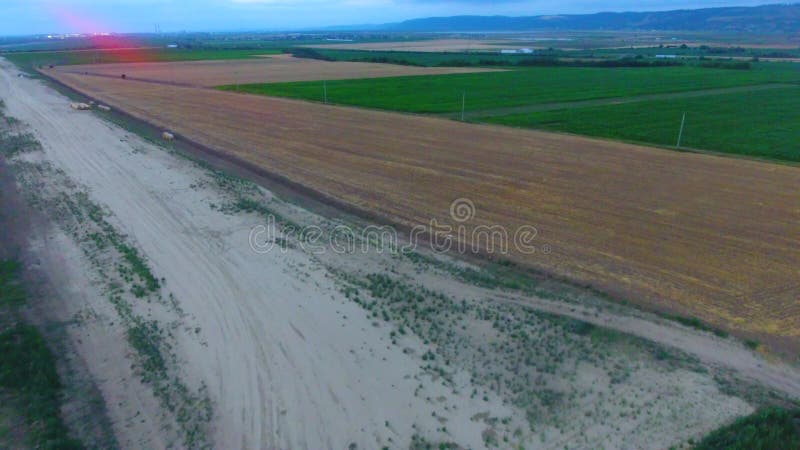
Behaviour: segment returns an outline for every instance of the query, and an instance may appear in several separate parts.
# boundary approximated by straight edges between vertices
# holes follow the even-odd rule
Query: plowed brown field
[[[551,254],[511,254],[514,260],[617,294],[638,303],[701,318],[709,323],[771,344],[773,348],[796,351],[800,346],[800,167],[669,151],[585,138],[306,103],[296,101],[98,77],[54,73],[60,81],[149,122],[163,126],[187,138],[357,207],[405,225],[427,224],[432,217],[451,224],[449,208],[454,199],[465,197],[476,203],[477,215],[467,225],[500,224],[513,230],[524,224],[538,228],[537,245],[549,244]]]
[[[237,84],[324,80],[446,74],[494,71],[498,69],[472,68],[418,67],[387,64],[352,62],[333,62],[311,59],[295,58],[289,55],[278,55],[252,59],[169,62],[148,62],[59,66],[54,69],[63,73],[92,74],[120,78],[124,74],[128,79],[168,83],[191,86],[202,86],[206,87]]]

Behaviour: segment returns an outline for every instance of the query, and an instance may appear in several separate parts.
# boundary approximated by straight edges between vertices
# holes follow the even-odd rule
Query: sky
[[[359,24],[378,24],[432,16],[473,15],[506,15],[575,14],[608,11],[643,11],[726,6],[754,6],[766,2],[746,0],[610,0],[602,1],[580,0],[277,0],[0,0],[0,36],[63,33],[120,32],[151,32],[157,23],[163,32],[194,31],[283,30],[299,30],[318,27]]]

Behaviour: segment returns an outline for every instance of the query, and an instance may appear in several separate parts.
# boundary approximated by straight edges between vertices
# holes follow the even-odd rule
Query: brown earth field
[[[666,150],[573,136],[457,122],[450,120],[322,105],[298,101],[49,71],[58,81],[143,120],[176,132],[177,136],[229,155],[245,166],[287,178],[325,197],[406,228],[435,219],[441,224],[460,225],[451,219],[450,208],[455,199],[469,198],[476,207],[475,217],[464,223],[468,236],[477,225],[504,225],[511,236],[523,225],[536,227],[536,254],[527,254],[511,249],[510,260],[591,286],[645,307],[697,318],[746,338],[758,340],[771,350],[796,356],[800,345],[800,167]]]
[[[250,59],[171,62],[143,62],[60,66],[53,69],[61,73],[70,73],[99,75],[120,78],[124,74],[128,79],[169,83],[190,86],[214,86],[235,84],[347,79],[358,78],[373,78],[403,76],[483,72],[498,69],[470,68],[421,67],[374,63],[348,62],[334,62],[301,58],[295,58],[290,55],[276,55]]]

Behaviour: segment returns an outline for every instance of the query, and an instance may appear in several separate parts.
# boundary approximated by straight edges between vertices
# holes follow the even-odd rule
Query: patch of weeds
[[[34,136],[28,133],[20,133],[2,132],[0,135],[0,150],[6,158],[12,158],[20,154],[40,150],[41,146]]]
[[[679,315],[667,314],[661,314],[661,316],[673,321],[677,322],[685,326],[697,329],[701,331],[709,332],[721,338],[727,338],[730,333],[707,324],[698,318],[694,317],[688,317]]]
[[[24,323],[18,319],[17,309],[23,306],[26,300],[25,290],[19,275],[20,266],[18,262],[13,260],[0,260],[0,306],[2,314],[15,318],[6,328],[0,327],[0,395],[10,409],[24,418],[25,424],[24,437],[28,448],[63,449],[83,449],[83,443],[70,437],[68,430],[61,417],[61,394],[62,386],[56,370],[55,359],[44,338],[35,327]]]
[[[760,347],[760,343],[756,340],[749,339],[744,341],[745,346],[748,348],[752,350],[756,350]]]
[[[732,424],[714,431],[700,442],[694,450],[715,450],[719,449],[734,450],[779,450],[800,448],[800,410],[789,410],[777,407],[768,407],[760,410],[750,416],[741,418]]]
[[[418,266],[426,267],[429,266],[438,266],[440,263],[433,258],[414,251],[403,251],[401,254],[414,264]]]
[[[20,268],[20,264],[14,260],[2,260],[0,263],[0,307],[17,307],[23,305],[26,299],[26,295],[23,287],[18,278]]]
[[[427,440],[423,437],[415,433],[412,437],[412,441],[409,447],[410,450],[455,450],[461,448],[459,445],[451,442],[438,442],[434,443]]]
[[[156,292],[160,287],[160,283],[152,273],[149,267],[139,253],[137,249],[116,239],[112,239],[115,243],[115,247],[129,265],[132,271],[145,283],[144,288],[138,285],[134,286],[134,289],[138,288],[142,293],[136,297],[143,297],[148,292]]]
[[[129,328],[127,332],[127,336],[129,344],[139,353],[141,374],[146,382],[151,382],[157,379],[162,380],[168,379],[166,361],[162,353],[162,349],[164,345],[162,336],[158,324],[153,321],[137,321],[139,322]]]
[[[54,358],[41,335],[35,327],[21,323],[12,328],[0,333],[0,386],[10,398],[16,409],[25,417],[28,428],[27,438],[32,448],[71,449],[80,449],[84,447],[80,441],[70,438],[66,427],[60,415],[61,401],[61,385],[55,366]]]
[[[284,216],[265,205],[263,201],[242,197],[238,197],[233,203],[223,207],[222,211],[226,213],[234,213],[238,212],[255,213],[266,219],[273,218],[276,224],[280,227],[281,231],[289,235],[295,235],[303,229],[299,224]]]
[[[536,278],[527,273],[515,263],[509,260],[503,260],[488,264],[478,269],[472,268],[450,267],[449,272],[466,282],[477,286],[492,289],[497,289],[497,288],[527,292],[533,292],[539,284]]]

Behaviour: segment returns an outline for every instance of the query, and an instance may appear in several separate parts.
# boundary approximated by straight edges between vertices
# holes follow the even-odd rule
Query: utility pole
[[[686,115],[686,112],[684,112],[682,118],[680,129],[677,141],[676,148],[679,148],[681,143],[682,136],[684,128]]]
[[[466,96],[465,92],[462,92],[462,99],[461,118],[462,123],[465,119],[465,96]]]

